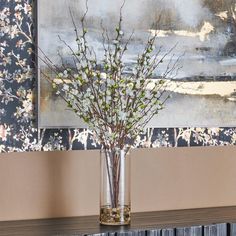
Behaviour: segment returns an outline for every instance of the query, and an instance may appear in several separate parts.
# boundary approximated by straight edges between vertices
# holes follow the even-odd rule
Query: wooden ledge
[[[101,226],[98,221],[98,216],[91,216],[67,218],[49,219],[36,220],[14,221],[0,222],[0,236],[6,235],[13,236],[18,235],[31,236],[51,236],[55,235],[60,236],[91,235],[95,234],[104,236],[109,235],[125,236],[126,235],[149,236],[236,236],[236,210],[236,206],[232,206],[230,207],[204,208],[200,209],[175,210],[171,211],[147,212],[132,214],[132,221],[130,226],[115,227],[105,226]]]

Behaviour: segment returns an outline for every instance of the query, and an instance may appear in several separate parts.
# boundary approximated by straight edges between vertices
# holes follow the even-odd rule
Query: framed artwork
[[[165,109],[150,121],[149,127],[231,127],[235,126],[236,114],[236,8],[235,0],[126,0],[123,10],[123,27],[125,34],[129,35],[134,32],[133,37],[124,60],[127,67],[127,74],[132,72],[133,67],[136,58],[143,49],[143,45],[150,34],[157,34],[156,50],[161,49],[160,55],[165,54],[169,49],[174,48],[155,71],[152,79],[158,79],[164,72],[170,61],[178,60],[181,68],[175,75],[170,78],[170,87],[171,97],[165,105]],[[69,53],[62,41],[64,41],[72,47],[76,48],[74,29],[71,18],[72,14],[78,28],[80,28],[80,20],[85,11],[85,0],[57,0],[57,2],[44,0],[37,1],[38,46],[55,64],[60,65],[61,61],[69,65],[71,64]],[[50,72],[43,62],[39,60],[38,65],[38,104],[39,110],[38,114],[39,128],[58,128],[69,127],[78,128],[85,127],[82,121],[71,111],[66,108],[66,104],[53,90],[43,75]],[[102,31],[106,29],[111,38],[118,20],[120,10],[123,0],[88,0],[88,13],[86,17],[86,26],[88,30],[88,40],[96,53],[98,60],[103,58]]]

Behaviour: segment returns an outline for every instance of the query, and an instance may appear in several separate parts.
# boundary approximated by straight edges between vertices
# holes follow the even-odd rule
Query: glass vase
[[[125,225],[130,224],[130,214],[131,210],[130,197],[130,156],[126,149],[121,150],[117,149],[113,150],[102,149],[100,154],[101,162],[101,169],[100,202],[100,223],[106,225]]]

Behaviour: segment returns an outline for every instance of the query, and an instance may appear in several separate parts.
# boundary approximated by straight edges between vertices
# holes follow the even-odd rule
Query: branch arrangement
[[[42,51],[43,57],[41,58],[50,70],[55,74],[54,78],[44,73],[44,77],[49,80],[52,85],[66,102],[69,108],[73,110],[95,133],[105,149],[112,149],[116,147],[122,149],[128,144],[132,144],[137,136],[142,132],[147,124],[159,111],[163,109],[165,101],[170,97],[166,92],[168,83],[165,79],[174,75],[179,68],[178,60],[174,62],[171,60],[161,78],[155,80],[151,79],[153,73],[168,55],[171,53],[175,46],[162,56],[160,55],[161,49],[155,50],[155,43],[157,35],[150,35],[143,50],[138,57],[133,69],[132,74],[125,74],[124,56],[133,37],[133,32],[128,39],[125,39],[122,27],[122,10],[124,5],[122,5],[118,24],[115,30],[115,38],[111,39],[107,31],[101,23],[104,55],[103,60],[99,62],[93,49],[89,44],[87,40],[87,30],[85,26],[85,21],[88,10],[88,5],[85,13],[81,19],[81,31],[77,27],[71,12],[71,16],[75,31],[77,50],[72,49],[72,47],[59,37],[60,39],[69,50],[73,61],[73,66],[67,67],[61,58],[62,62],[60,66],[55,65]]]

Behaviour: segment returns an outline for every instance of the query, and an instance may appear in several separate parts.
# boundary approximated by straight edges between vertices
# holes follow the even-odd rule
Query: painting
[[[133,31],[133,36],[124,61],[127,69],[126,74],[132,73],[137,56],[143,50],[143,46],[150,35],[157,35],[155,49],[159,51],[161,56],[173,49],[154,72],[152,79],[157,79],[161,77],[171,61],[177,61],[182,66],[176,73],[169,78],[169,89],[171,97],[167,102],[164,109],[149,122],[148,126],[153,127],[235,127],[236,109],[236,6],[235,0],[126,0],[122,12],[124,33],[129,36]],[[86,9],[86,0],[58,0],[56,5],[54,1],[41,0],[37,2],[38,46],[56,65],[60,65],[61,61],[69,65],[71,64],[69,53],[62,41],[66,41],[72,48],[76,48],[75,36],[71,16],[72,14],[78,28],[80,28],[80,20]],[[43,75],[50,72],[43,62],[38,60],[38,104],[39,110],[38,115],[39,127],[50,128],[60,128],[67,127],[80,128],[85,126],[81,120],[71,111],[67,109],[65,103],[53,90]],[[88,40],[96,53],[98,60],[102,60],[103,56],[102,33],[105,28],[111,38],[117,23],[123,0],[88,0],[88,12],[86,18],[86,26],[88,30]]]

